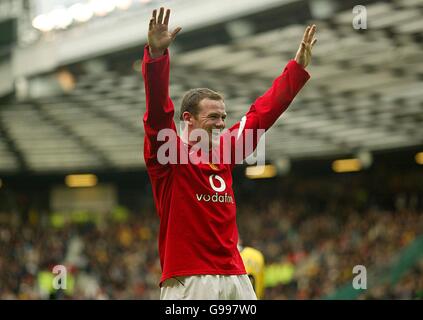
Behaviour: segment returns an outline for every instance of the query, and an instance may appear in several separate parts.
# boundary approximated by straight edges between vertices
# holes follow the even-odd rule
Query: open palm
[[[164,14],[164,8],[161,7],[157,18],[157,10],[154,10],[152,18],[150,19],[148,35],[148,42],[150,49],[150,53],[155,56],[160,55],[168,48],[171,43],[175,38],[177,34],[181,29],[180,27],[176,28],[173,32],[169,32],[168,27],[169,20],[170,16],[170,10],[168,9],[166,10],[166,14]]]

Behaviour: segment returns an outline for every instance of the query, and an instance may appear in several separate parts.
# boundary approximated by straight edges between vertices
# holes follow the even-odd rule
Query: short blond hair
[[[189,112],[195,116],[197,116],[199,112],[199,104],[203,99],[218,100],[224,101],[223,95],[217,92],[207,88],[194,88],[185,93],[182,99],[180,113],[180,119],[183,120],[183,112]]]

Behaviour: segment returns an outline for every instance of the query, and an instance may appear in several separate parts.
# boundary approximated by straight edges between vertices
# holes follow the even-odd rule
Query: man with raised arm
[[[205,88],[192,89],[185,94],[182,100],[180,118],[185,124],[186,135],[177,136],[174,120],[174,107],[169,95],[169,46],[182,28],[168,31],[170,11],[160,7],[160,11],[154,10],[149,24],[148,43],[145,47],[142,68],[145,85],[146,101],[146,112],[143,119],[145,132],[144,156],[153,191],[157,212],[160,219],[159,242],[159,250],[162,273],[160,281],[161,299],[257,299],[245,269],[237,247],[238,239],[235,198],[232,187],[232,170],[235,163],[232,155],[227,162],[223,161],[223,152],[211,161],[208,154],[200,162],[182,161],[199,152],[196,146],[199,135],[191,135],[197,131],[205,132],[210,149],[222,147],[225,136],[230,136],[228,147],[236,154],[237,148],[245,147],[246,142],[242,142],[247,131],[267,130],[287,108],[294,98],[310,77],[305,70],[311,59],[311,50],[316,41],[314,37],[316,29],[314,25],[306,29],[302,41],[294,59],[289,62],[267,91],[253,103],[243,119],[220,136],[213,133],[224,130],[226,114],[223,96],[215,91]],[[175,147],[178,161],[168,161],[167,153],[161,149],[165,145]],[[241,157],[245,158],[248,154],[244,150]]]

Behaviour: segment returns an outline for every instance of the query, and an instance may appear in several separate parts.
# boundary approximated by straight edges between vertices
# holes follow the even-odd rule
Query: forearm
[[[255,101],[249,112],[250,113],[255,113],[259,122],[258,127],[267,130],[279,117],[288,107],[298,93],[308,80],[310,76],[306,70],[294,60],[291,60],[286,66],[282,74],[275,79],[271,87],[260,97]]]
[[[146,99],[146,112],[144,116],[144,122],[148,124],[150,127],[158,129],[165,128],[169,128],[173,120],[174,108],[169,96],[169,54],[167,49],[161,56],[154,58],[150,55],[148,45],[144,49],[144,54],[142,68],[142,72],[144,80]]]

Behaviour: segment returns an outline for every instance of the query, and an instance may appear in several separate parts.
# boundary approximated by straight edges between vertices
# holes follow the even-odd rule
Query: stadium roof
[[[186,90],[195,87],[209,87],[225,94],[229,126],[239,120],[257,96],[261,95],[281,71],[287,61],[293,57],[307,23],[316,23],[318,27],[317,42],[312,63],[308,69],[312,77],[288,110],[266,135],[266,155],[269,160],[283,158],[300,159],[316,157],[350,155],[362,150],[373,151],[423,145],[423,40],[422,0],[400,0],[391,2],[371,1],[367,3],[368,30],[353,30],[352,0],[338,5],[327,18],[316,19],[318,14],[307,6],[307,13],[296,14],[305,2],[282,6],[181,34],[171,52],[171,95],[178,110],[181,97]],[[142,157],[143,143],[142,114],[145,110],[144,89],[141,75],[132,66],[140,67],[135,58],[142,52],[139,47],[135,50],[129,50],[68,65],[53,73],[42,74],[17,84],[17,97],[0,103],[0,172],[37,171],[69,171],[111,168],[141,168],[145,165]],[[20,92],[27,92],[19,98]]]

